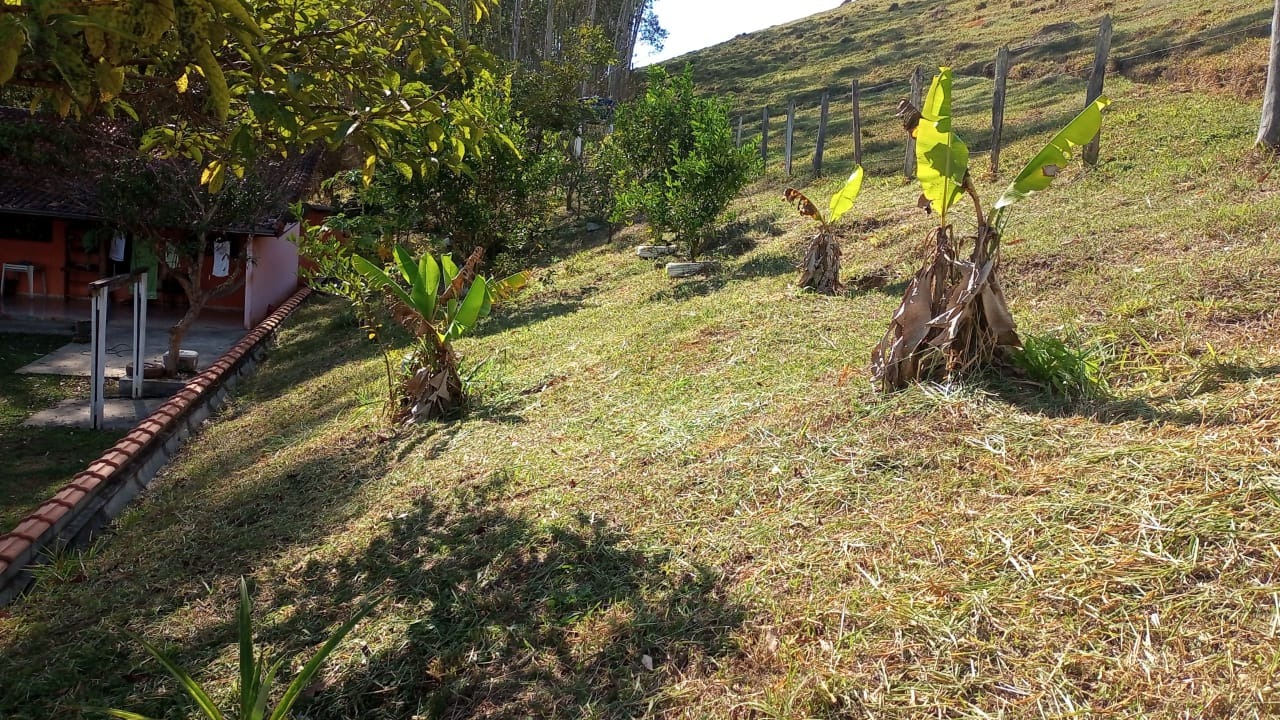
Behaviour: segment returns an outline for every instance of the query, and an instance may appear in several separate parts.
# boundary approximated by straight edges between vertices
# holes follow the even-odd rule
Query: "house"
[[[83,124],[12,108],[0,108],[0,256],[4,293],[36,296],[53,301],[89,298],[88,283],[140,266],[158,267],[147,243],[136,242],[112,223],[99,198],[104,179],[95,175],[85,157],[102,157],[122,147],[137,148],[120,123],[102,118]],[[244,283],[237,289],[208,303],[208,308],[241,312],[245,329],[252,328],[298,288],[299,257],[296,242],[300,227],[289,208],[309,195],[321,153],[316,150],[264,165],[262,174],[274,193],[252,213],[252,219],[222,226],[205,249],[200,270],[202,288],[212,288],[224,283],[227,256],[249,259],[244,266]],[[182,308],[187,300],[174,279],[153,268],[149,284],[152,300]],[[179,237],[183,229],[165,227],[163,234]]]

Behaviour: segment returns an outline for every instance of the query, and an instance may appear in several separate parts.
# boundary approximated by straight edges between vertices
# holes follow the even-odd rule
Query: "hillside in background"
[[[1233,0],[1204,4],[1150,0],[1069,3],[1058,0],[851,0],[832,10],[747,35],[666,62],[667,67],[693,66],[696,83],[708,92],[729,96],[738,110],[756,112],[767,103],[776,111],[790,99],[813,104],[824,90],[847,94],[850,81],[856,78],[866,88],[897,81],[896,99],[915,65],[954,67],[958,76],[992,76],[995,53],[1002,44],[1010,46],[1013,63],[1011,78],[1024,80],[1066,75],[1085,77],[1090,69],[1099,20],[1105,14],[1113,15],[1112,69],[1133,80],[1157,79],[1258,92],[1265,77],[1266,47],[1272,9],[1269,3],[1256,0]]]
[[[1280,229],[1278,161],[1254,151],[1260,42],[1244,33],[1123,67],[1108,82],[1100,164],[1064,167],[1053,187],[1012,210],[1002,252],[1004,290],[1024,338],[1053,338],[1097,365],[1107,387],[1098,397],[1070,400],[1013,371],[881,393],[868,382],[868,356],[929,248],[923,239],[937,220],[916,209],[917,185],[902,180],[903,128],[891,114],[899,89],[868,99],[864,142],[870,179],[840,228],[848,293],[836,298],[797,292],[795,267],[813,229],[781,197],[791,183],[823,201],[851,166],[847,119],[832,139],[824,174],[809,172],[817,92],[904,78],[915,65],[956,64],[957,130],[973,147],[978,190],[989,203],[1044,141],[1084,104],[1083,76],[1099,13],[1115,14],[1117,56],[1263,23],[1270,3],[1101,3],[1069,13],[1065,2],[856,3],[689,56],[706,91],[731,94],[742,109],[802,100],[795,177],[782,176],[776,135],[768,171],[733,207],[711,275],[677,282],[634,253],[646,229],[567,230],[533,265],[533,285],[459,344],[478,394],[465,418],[410,430],[389,429],[380,413],[388,368],[348,307],[320,297],[292,319],[267,363],[93,549],[55,555],[29,597],[0,615],[0,718],[75,717],[88,706],[128,707],[154,717],[183,717],[191,708],[133,636],[163,645],[223,701],[235,692],[235,579],[251,577],[260,639],[275,652],[310,652],[369,595],[387,598],[341,647],[299,710],[311,720],[434,718],[1230,718],[1274,716],[1280,704]],[[1065,21],[1081,26],[1071,49],[1047,42],[1017,54],[1007,113],[1005,168],[993,179],[984,170],[991,84],[983,68],[1001,43],[1031,43]],[[957,210],[958,234],[973,227]]]

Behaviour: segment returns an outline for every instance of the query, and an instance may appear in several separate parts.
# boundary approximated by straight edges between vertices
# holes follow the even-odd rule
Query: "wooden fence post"
[[[737,122],[736,143],[736,147],[741,147],[742,143],[743,125],[744,119],[742,115],[739,115]]]
[[[1280,150],[1280,0],[1276,0],[1273,15],[1268,67],[1261,115],[1256,143],[1274,152]]]
[[[1101,22],[1097,43],[1094,63],[1088,87],[1086,102],[1086,107],[1100,96],[1103,91],[1105,73],[1112,36],[1112,22],[1110,14],[1104,16]],[[1084,163],[1091,166],[1097,163],[1100,145],[1100,131],[1083,150],[1083,159]]]
[[[829,104],[829,93],[824,91],[821,100],[820,118],[815,153],[813,159],[813,170],[815,175],[821,175],[828,118]]]
[[[793,144],[795,109],[795,102],[794,99],[789,102],[785,129],[784,148],[784,168],[786,176],[790,177],[792,173]]]
[[[860,108],[860,90],[858,80],[854,79],[851,83],[852,121],[853,145],[854,162],[855,166],[861,165],[862,161],[861,127]]]
[[[990,156],[991,175],[994,179],[998,175],[1006,95],[1006,88],[1009,65],[1009,48],[1005,44],[998,52],[995,67],[995,85],[993,97],[992,116],[992,136]]]
[[[762,111],[762,123],[760,152],[762,164],[767,173],[767,158],[769,130],[769,112],[766,106]]]
[[[919,110],[922,104],[923,82],[923,69],[917,65],[911,76],[911,90],[910,103]],[[913,137],[909,137],[906,146],[904,165],[904,177],[909,180],[914,180],[916,176],[916,142]]]

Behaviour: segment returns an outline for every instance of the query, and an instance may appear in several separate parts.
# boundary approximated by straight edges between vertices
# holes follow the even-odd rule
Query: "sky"
[[[837,7],[842,0],[655,0],[654,9],[660,23],[669,33],[662,53],[654,53],[649,47],[637,47],[635,65],[642,66],[677,56],[731,39],[738,34],[752,32]]]

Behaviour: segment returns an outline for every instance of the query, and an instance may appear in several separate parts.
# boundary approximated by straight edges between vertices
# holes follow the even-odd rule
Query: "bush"
[[[673,78],[658,66],[648,72],[648,86],[644,95],[618,111],[616,130],[607,143],[615,194],[613,221],[646,218],[656,240],[671,232],[689,260],[694,260],[707,250],[722,211],[761,168],[753,147],[737,147],[725,104],[718,99],[695,96],[690,68]]]
[[[505,141],[492,136],[480,152],[468,159],[467,172],[456,172],[443,168],[433,173],[412,173],[405,162],[388,162],[381,165],[367,186],[360,171],[351,171],[335,179],[331,191],[340,207],[339,215],[329,219],[330,227],[354,237],[377,238],[378,249],[385,255],[396,244],[422,245],[424,238],[440,238],[435,247],[419,248],[452,253],[455,257],[468,258],[477,247],[490,259],[505,251],[518,256],[528,253],[549,232],[554,207],[553,190],[563,174],[564,159],[559,151],[547,145],[539,133],[528,130],[526,122],[513,110],[508,80],[480,79],[468,93],[468,100],[482,110],[487,120],[505,134]],[[452,137],[437,138],[425,133],[419,140],[423,149],[452,141]]]

